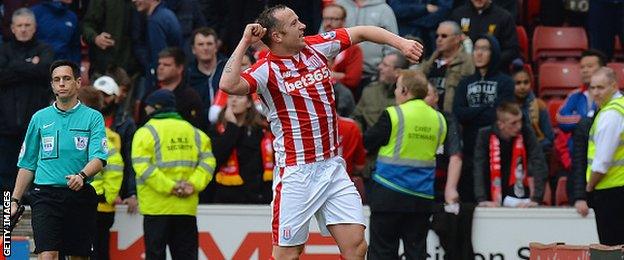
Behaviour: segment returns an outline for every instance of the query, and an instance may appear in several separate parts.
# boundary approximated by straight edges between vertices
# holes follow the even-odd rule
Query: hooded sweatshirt
[[[353,0],[337,0],[336,4],[343,6],[346,10],[347,16],[346,15],[345,27],[352,27],[358,25],[371,25],[383,28],[398,35],[398,30],[397,21],[393,11],[389,5],[383,0],[367,0],[360,6]],[[376,75],[378,71],[377,66],[385,55],[389,53],[394,49],[391,46],[378,44],[370,42],[363,42],[359,44],[363,52],[364,60],[363,74],[366,76],[372,76]]]
[[[453,105],[453,112],[456,116],[463,129],[464,151],[465,156],[473,155],[475,141],[479,128],[491,125],[496,119],[496,107],[503,101],[514,101],[514,83],[510,77],[498,71],[498,64],[500,60],[500,49],[498,41],[492,36],[484,35],[479,37],[474,40],[485,39],[490,42],[491,50],[490,62],[488,64],[486,76],[481,75],[479,68],[476,69],[474,74],[463,79],[459,84],[456,90]]]

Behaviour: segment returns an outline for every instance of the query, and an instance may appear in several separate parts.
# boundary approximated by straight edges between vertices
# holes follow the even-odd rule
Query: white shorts
[[[322,161],[301,165],[275,168],[273,186],[274,196],[272,204],[273,213],[272,226],[272,239],[273,245],[284,246],[293,246],[305,244],[308,238],[309,228],[309,223],[313,215],[316,217],[322,235],[329,236],[327,225],[342,224],[358,224],[365,225],[361,198],[354,185],[347,174],[344,160],[340,157],[335,157]]]

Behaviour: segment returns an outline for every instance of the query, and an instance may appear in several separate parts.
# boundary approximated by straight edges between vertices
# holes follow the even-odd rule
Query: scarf
[[[515,195],[519,197],[524,197],[524,187],[528,186],[527,165],[527,158],[522,136],[520,133],[513,141],[511,164],[510,165],[510,174],[508,185],[513,186]],[[490,184],[491,200],[495,202],[499,205],[502,205],[503,200],[502,193],[501,161],[500,140],[493,132],[489,137],[490,179]]]
[[[240,174],[240,170],[239,161],[236,148],[234,148],[226,163],[220,167],[215,177],[216,182],[225,186],[241,186],[244,182]],[[269,131],[263,131],[263,137],[261,140],[260,145],[263,168],[263,182],[272,181],[273,177],[274,160],[273,156],[272,137]],[[217,131],[222,134],[225,130],[224,124],[217,124]]]

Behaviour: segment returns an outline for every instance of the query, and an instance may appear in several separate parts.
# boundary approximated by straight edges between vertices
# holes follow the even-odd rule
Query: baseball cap
[[[114,79],[109,76],[101,76],[95,80],[93,84],[96,89],[103,92],[108,95],[114,95],[118,96],[120,91],[119,88],[118,84],[116,83]]]
[[[164,89],[159,89],[154,92],[148,96],[145,100],[145,104],[156,108],[171,108],[175,109],[176,105],[176,100],[175,96],[172,91]]]

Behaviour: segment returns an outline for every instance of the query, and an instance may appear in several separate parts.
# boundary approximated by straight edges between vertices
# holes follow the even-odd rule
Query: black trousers
[[[168,246],[173,260],[189,260],[198,259],[198,234],[197,221],[195,216],[181,215],[145,215],[143,221],[145,250],[146,256],[146,260],[166,260],[166,246]]]
[[[445,252],[444,257],[445,260],[463,259],[474,259],[474,252],[472,242],[472,232],[473,216],[475,208],[475,204],[471,203],[461,203],[460,207],[460,211],[458,215],[444,212],[443,205],[439,205],[439,207],[433,215],[432,228],[435,231],[439,238],[440,243]]]
[[[624,187],[619,187],[601,190],[596,190],[588,194],[590,205],[594,210],[599,239],[601,244],[612,246],[624,244]]]
[[[96,219],[96,233],[94,241],[94,253],[92,259],[99,260],[106,260],[110,259],[109,247],[110,235],[110,229],[114,222],[114,212],[97,212]]]
[[[426,259],[427,255],[426,250],[426,240],[429,227],[429,223],[430,213],[416,212],[371,212],[370,221],[370,244],[368,252],[368,260],[382,260],[399,259],[398,251],[399,247],[399,240],[402,240],[404,245],[405,259]]]

